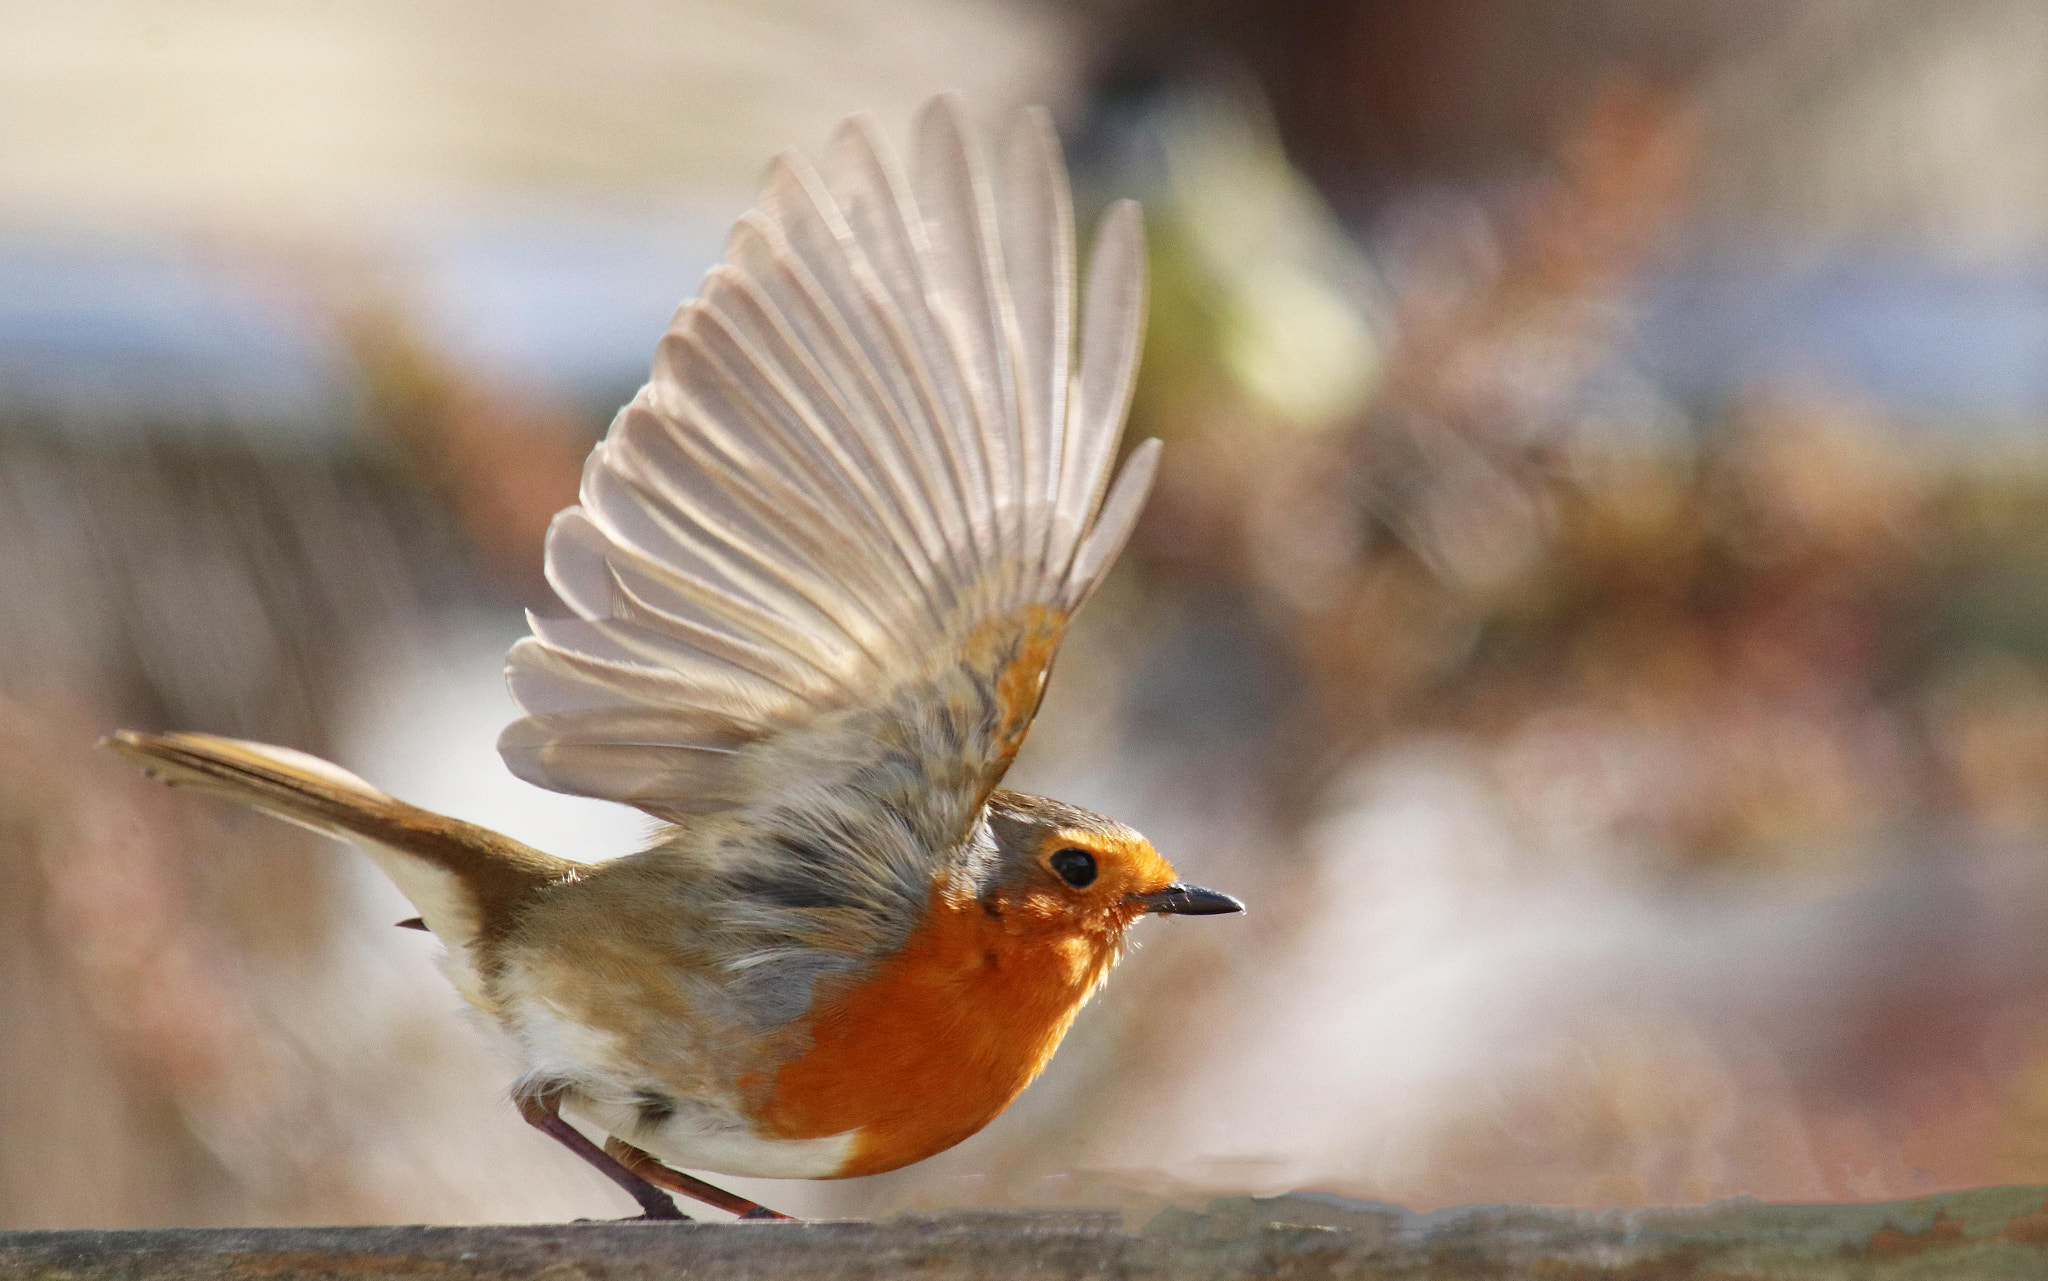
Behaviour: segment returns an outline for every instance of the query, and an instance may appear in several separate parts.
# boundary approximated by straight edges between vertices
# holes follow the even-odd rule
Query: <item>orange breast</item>
[[[885,1172],[933,1155],[969,1137],[997,1115],[1040,1072],[1113,955],[1113,947],[1085,934],[1013,933],[971,900],[955,901],[936,894],[924,924],[870,977],[810,1017],[811,1048],[781,1068],[758,1122],[778,1138],[813,1138],[858,1131],[848,1162],[833,1178]]]

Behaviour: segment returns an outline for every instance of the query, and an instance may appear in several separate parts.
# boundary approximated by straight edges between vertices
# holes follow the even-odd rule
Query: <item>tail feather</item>
[[[490,830],[400,802],[333,764],[291,749],[196,733],[145,734],[123,729],[101,744],[135,761],[160,781],[237,801],[274,816],[359,845],[419,910],[426,927],[447,944],[463,971],[454,975],[467,996],[480,1000],[471,945],[505,927],[520,905],[541,887],[573,877],[579,865],[534,849]]]

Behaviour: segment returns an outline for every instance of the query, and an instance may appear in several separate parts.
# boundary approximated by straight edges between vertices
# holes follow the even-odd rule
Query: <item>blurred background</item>
[[[539,536],[775,150],[819,147],[841,115],[869,107],[895,137],[928,92],[958,87],[987,118],[1042,101],[1065,132],[1084,216],[1126,194],[1146,202],[1156,291],[1133,434],[1166,437],[1165,471],[1132,552],[1076,630],[1014,784],[1106,810],[1147,831],[1188,876],[1248,899],[1246,918],[1155,922],[1041,1081],[983,1134],[918,1167],[868,1180],[742,1189],[803,1216],[965,1204],[1123,1203],[1306,1187],[1402,1202],[1678,1203],[1731,1195],[1838,1201],[2048,1177],[2048,129],[2048,3],[2043,0],[1469,0],[495,0],[0,0],[0,1227],[523,1219],[624,1215],[624,1199],[513,1114],[509,1064],[439,976],[403,902],[356,854],[268,820],[158,789],[90,745],[114,726],[208,729],[328,754],[396,794],[586,860],[632,850],[647,828],[637,813],[525,788],[498,764],[502,653],[540,602]]]

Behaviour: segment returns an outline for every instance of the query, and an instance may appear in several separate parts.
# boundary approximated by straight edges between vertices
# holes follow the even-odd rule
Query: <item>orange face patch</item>
[[[1080,928],[1123,930],[1142,912],[1128,903],[1129,896],[1160,890],[1175,880],[1174,868],[1144,838],[1128,832],[1077,828],[1056,830],[1041,840],[1033,861],[1044,874],[1011,889],[1002,900],[1047,917],[1070,919]],[[1083,886],[1070,885],[1054,869],[1053,860],[1064,850],[1078,850],[1094,857],[1095,877]]]

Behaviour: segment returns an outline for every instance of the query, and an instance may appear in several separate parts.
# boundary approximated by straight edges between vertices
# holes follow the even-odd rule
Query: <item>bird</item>
[[[1240,913],[1235,897],[1188,883],[1138,831],[1078,807],[999,786],[1039,708],[1062,635],[1126,544],[1157,470],[1161,442],[1147,439],[1117,464],[1143,333],[1147,285],[1142,217],[1134,201],[1114,203],[1097,222],[1082,284],[1067,171],[1049,114],[1027,108],[987,147],[954,94],[918,110],[905,163],[866,113],[846,119],[815,166],[793,150],[777,156],[709,276],[660,337],[648,379],[588,455],[575,504],[556,515],[545,538],[545,576],[566,612],[535,614],[507,657],[507,682],[522,712],[497,743],[511,773],[543,788],[634,805],[661,823],[645,850],[600,862],[577,862],[397,800],[336,765],[297,750],[194,732],[117,731],[103,742],[163,782],[234,801],[359,846],[412,903],[458,993],[507,1035],[521,1068],[511,1093],[520,1113],[634,1196],[644,1219],[685,1219],[670,1192],[749,1218],[788,1218],[689,1173],[826,1180],[892,1171],[947,1149],[983,1129],[1039,1074],[1143,916]]]

